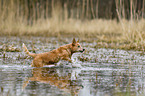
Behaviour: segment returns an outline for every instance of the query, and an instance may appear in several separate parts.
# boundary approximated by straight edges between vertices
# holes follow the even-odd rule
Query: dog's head
[[[81,52],[81,53],[85,51],[85,49],[83,49],[79,43],[79,39],[77,42],[75,39],[76,38],[73,38],[71,51],[74,53],[77,52]]]

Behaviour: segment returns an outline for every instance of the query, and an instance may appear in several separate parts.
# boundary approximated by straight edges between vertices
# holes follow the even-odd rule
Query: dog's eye
[[[80,47],[79,45],[78,47]]]

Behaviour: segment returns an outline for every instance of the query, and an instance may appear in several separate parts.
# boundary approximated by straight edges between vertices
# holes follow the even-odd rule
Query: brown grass
[[[22,6],[19,6],[19,0],[17,0],[17,3],[14,3],[14,0],[12,0],[8,3],[3,0],[4,2],[2,7],[1,5],[0,16],[0,36],[3,36],[7,35],[12,36],[26,36],[30,35],[35,36],[69,36],[73,37],[76,36],[81,38],[85,40],[85,39],[92,38],[97,38],[97,42],[103,42],[119,44],[119,45],[123,43],[125,44],[129,44],[137,46],[141,46],[141,48],[144,48],[145,28],[145,19],[139,19],[131,12],[131,19],[129,20],[124,19],[123,11],[125,9],[119,8],[118,3],[119,2],[116,2],[117,10],[116,10],[118,14],[119,22],[117,20],[113,20],[97,19],[94,14],[93,12],[93,16],[94,19],[90,20],[91,19],[80,19],[78,18],[82,16],[84,15],[79,15],[79,10],[76,10],[76,15],[77,18],[68,18],[67,5],[68,4],[65,5],[63,10],[59,5],[59,1],[56,5],[53,1],[52,4],[52,13],[51,11],[52,16],[44,18],[43,14],[40,17],[40,14],[44,13],[43,8],[42,8],[37,13],[37,10],[32,13],[30,18],[29,19],[31,20],[28,20],[28,10],[26,5]],[[132,5],[131,7],[131,11],[135,9],[132,9]],[[33,19],[37,17],[39,18],[35,19]],[[94,11],[91,8],[92,12]],[[96,13],[98,13],[97,9]],[[46,10],[48,10],[47,7]],[[117,44],[116,47],[118,46]]]

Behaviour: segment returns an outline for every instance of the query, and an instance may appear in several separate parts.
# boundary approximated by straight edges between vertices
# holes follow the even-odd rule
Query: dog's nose
[[[85,49],[82,50],[85,51]]]

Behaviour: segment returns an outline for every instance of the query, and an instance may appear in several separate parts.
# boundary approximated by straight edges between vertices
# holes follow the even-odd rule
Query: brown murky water
[[[78,53],[73,55],[72,60],[73,58],[73,64],[67,63],[69,62],[60,61],[58,66],[50,66],[43,68],[34,68],[30,67],[31,62],[32,58],[27,57],[27,59],[23,59],[27,56],[22,52],[5,52],[5,58],[3,58],[4,53],[2,49],[0,52],[0,95],[3,96],[78,96],[135,96],[145,96],[144,90],[145,86],[145,56],[140,54],[142,52],[134,51],[127,51],[115,49],[106,49],[102,48],[98,49],[94,47],[98,44],[94,41],[89,43],[87,42],[81,42],[82,46],[88,51],[82,54]],[[22,38],[14,37],[0,37],[0,48],[4,45],[2,44],[12,45],[16,47],[22,51],[21,47],[23,42],[24,42],[30,51],[36,51],[36,53],[46,52],[59,47],[59,46],[64,45],[71,42],[72,38],[64,38],[60,39],[53,37],[54,38],[31,37],[20,37]],[[78,66],[80,67],[74,67],[74,65]]]

